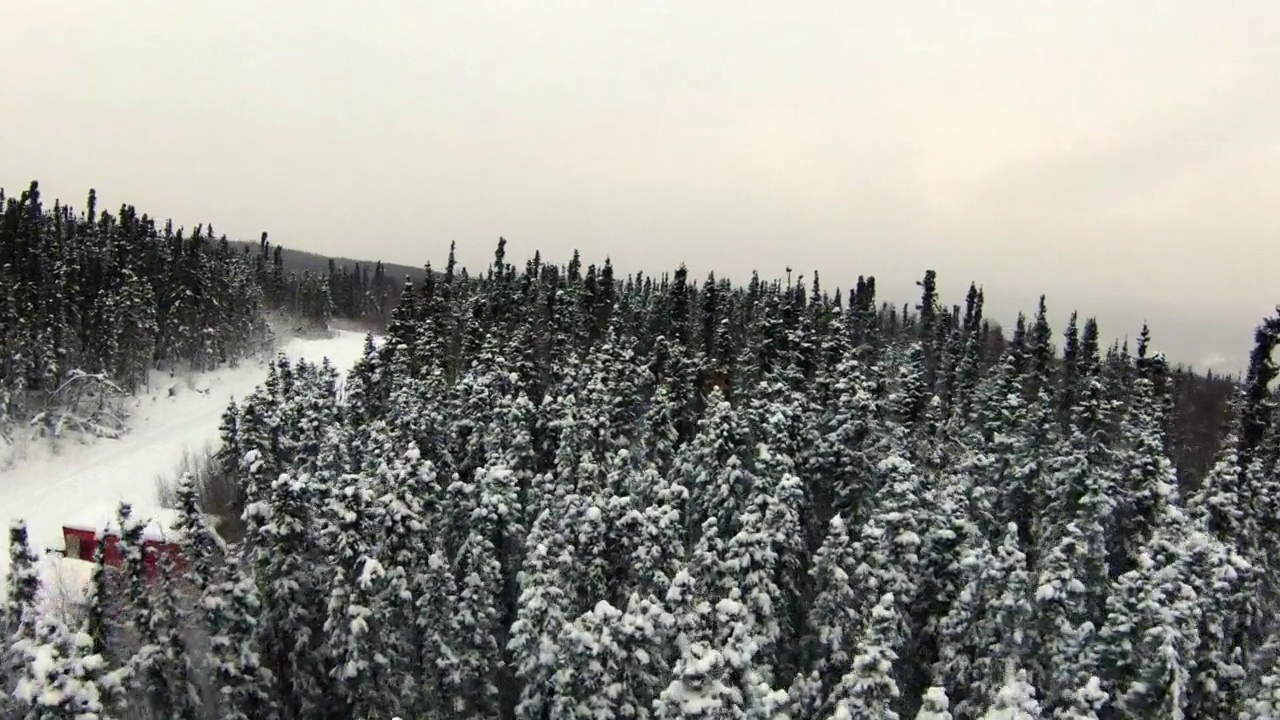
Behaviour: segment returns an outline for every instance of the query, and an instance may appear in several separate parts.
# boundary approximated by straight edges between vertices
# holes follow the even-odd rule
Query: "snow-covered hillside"
[[[19,460],[9,469],[0,471],[0,514],[5,530],[0,557],[0,578],[6,574],[9,560],[7,529],[12,518],[22,518],[28,523],[32,545],[38,551],[62,547],[61,526],[68,521],[101,525],[113,517],[120,500],[132,502],[138,515],[146,516],[158,509],[157,476],[169,476],[179,465],[185,452],[198,453],[217,440],[220,417],[231,399],[244,397],[266,378],[265,360],[183,378],[158,375],[151,392],[136,399],[130,432],[118,440],[99,439],[80,444],[67,440],[56,454],[40,443],[31,446],[28,457]],[[292,339],[281,348],[289,358],[319,362],[326,356],[335,367],[344,372],[356,362],[362,352],[364,335],[340,331],[328,339]]]

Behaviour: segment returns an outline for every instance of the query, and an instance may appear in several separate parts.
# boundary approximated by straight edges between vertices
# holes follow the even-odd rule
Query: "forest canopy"
[[[179,486],[180,538],[189,566],[147,583],[137,517],[123,505],[124,571],[99,563],[83,617],[71,621],[35,612],[35,564],[22,525],[14,526],[5,631],[14,639],[3,665],[13,716],[59,717],[82,711],[123,718],[797,718],[1267,718],[1277,712],[1280,421],[1273,384],[1280,314],[1258,326],[1248,375],[1220,392],[1226,403],[1210,446],[1188,451],[1187,379],[1165,361],[1145,327],[1133,346],[1101,346],[1097,322],[1073,317],[1056,344],[1044,301],[1005,336],[984,315],[981,287],[950,308],[937,295],[934,272],[924,274],[919,302],[902,308],[878,302],[873,277],[833,294],[818,279],[692,282],[683,267],[661,277],[617,276],[610,262],[511,265],[501,241],[491,266],[470,274],[453,259],[405,284],[380,340],[369,335],[363,358],[342,377],[337,367],[277,359],[263,385],[225,412],[215,475],[230,483],[244,538],[227,543],[202,507],[202,489],[188,477]]]

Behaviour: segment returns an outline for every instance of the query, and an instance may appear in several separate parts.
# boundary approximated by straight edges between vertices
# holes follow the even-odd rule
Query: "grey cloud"
[[[1280,265],[1280,146],[1280,6],[1260,0],[1080,3],[1031,7],[1014,0],[987,2],[980,13],[948,3],[815,2],[789,6],[757,0],[725,6],[667,1],[624,6],[589,1],[341,4],[234,0],[191,6],[147,0],[112,5],[53,0],[10,8],[0,26],[0,60],[13,69],[0,96],[0,183],[11,189],[36,176],[51,194],[78,201],[94,185],[110,205],[124,200],[189,225],[210,219],[226,232],[251,237],[266,228],[280,242],[321,252],[367,255],[414,264],[441,258],[455,239],[466,264],[485,263],[499,234],[510,238],[513,258],[537,250],[562,259],[574,248],[628,270],[661,271],[679,264],[736,278],[819,268],[826,286],[849,286],[859,273],[876,274],[887,300],[911,300],[923,269],[936,268],[947,296],[958,299],[971,278],[985,284],[992,312],[1007,324],[1045,291],[1059,325],[1071,307],[1099,316],[1105,332],[1133,335],[1146,317],[1169,354],[1190,362],[1221,354],[1224,368],[1242,363],[1253,325],[1276,303],[1274,268]]]

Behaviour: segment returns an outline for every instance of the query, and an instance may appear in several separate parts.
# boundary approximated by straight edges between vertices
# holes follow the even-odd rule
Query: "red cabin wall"
[[[148,579],[154,579],[159,573],[158,559],[162,554],[169,558],[176,573],[184,572],[187,566],[179,545],[175,543],[167,543],[156,540],[143,540],[143,562]],[[64,528],[64,538],[67,542],[68,556],[91,562],[95,561],[99,542],[98,534],[94,531],[75,528]],[[106,536],[104,564],[118,568],[124,565],[123,552],[117,535],[110,534]],[[70,552],[74,542],[78,540],[78,552],[74,553]]]
[[[64,528],[64,537],[68,551],[68,556],[81,560],[92,561],[96,550],[97,540],[94,531],[71,528]]]

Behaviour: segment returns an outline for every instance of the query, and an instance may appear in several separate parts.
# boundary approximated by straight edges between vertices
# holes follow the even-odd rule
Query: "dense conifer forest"
[[[387,278],[381,265],[329,265],[329,272],[295,271],[285,266],[282,247],[271,245],[265,233],[256,247],[230,241],[204,224],[189,232],[155,220],[126,204],[115,214],[100,209],[92,189],[81,213],[56,201],[51,209],[43,203],[38,184],[34,182],[16,198],[0,191],[0,334],[5,352],[0,353],[0,442],[13,442],[16,426],[31,422],[41,433],[58,436],[69,430],[114,436],[125,427],[118,400],[146,383],[151,369],[205,369],[239,361],[266,348],[270,340],[269,315],[283,315],[293,329],[325,328],[333,317],[371,320],[383,326],[400,283]]]
[[[406,277],[420,282],[424,269],[380,262],[369,262],[347,258],[336,258],[276,245],[271,248],[272,263],[279,265],[284,276],[310,273],[327,278],[332,300],[334,317],[357,320],[368,321],[378,329],[384,328],[400,292],[401,285]],[[258,251],[258,245],[245,242],[232,241],[232,246],[249,247]]]
[[[878,302],[873,278],[830,294],[817,278],[695,282],[683,268],[663,277],[617,276],[611,264],[508,264],[502,242],[490,268],[470,276],[453,261],[404,286],[381,343],[372,338],[344,383],[334,367],[277,360],[263,386],[226,410],[215,474],[231,482],[244,536],[228,544],[201,509],[207,489],[184,477],[178,492],[187,569],[148,584],[139,541],[143,520],[121,506],[126,563],[119,573],[99,562],[85,608],[71,619],[36,614],[34,562],[21,524],[12,533],[3,717],[355,719],[786,718],[805,720],[1071,718],[1275,718],[1280,711],[1277,565],[1280,561],[1280,420],[1273,384],[1280,315],[1259,325],[1249,371],[1240,383],[1194,381],[1169,367],[1146,328],[1128,345],[1103,346],[1093,319],[1051,329],[1044,302],[1005,334],[984,317],[981,288],[949,307],[926,272],[919,302],[902,308]],[[18,208],[5,225],[55,222]],[[1226,396],[1220,427],[1205,428],[1215,404]]]

